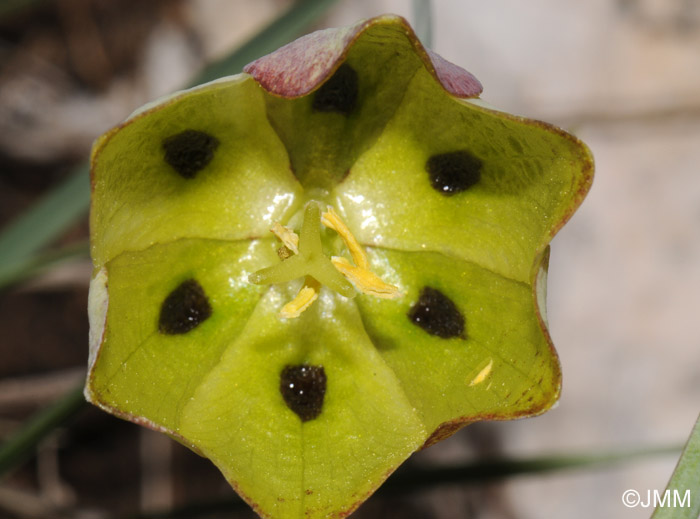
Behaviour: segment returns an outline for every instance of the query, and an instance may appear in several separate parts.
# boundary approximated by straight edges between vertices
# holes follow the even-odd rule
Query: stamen
[[[331,261],[336,268],[347,278],[354,284],[357,289],[366,294],[381,298],[390,299],[401,297],[401,293],[397,287],[384,282],[375,274],[367,269],[355,266],[349,263],[347,259],[340,257],[332,257]]]
[[[287,227],[283,226],[278,222],[275,222],[270,231],[279,239],[280,239],[285,247],[295,254],[298,254],[298,250],[299,236],[292,230]]]
[[[327,206],[327,212],[322,213],[321,218],[321,223],[327,227],[337,232],[347,247],[356,266],[369,271],[369,263],[366,254],[349,229],[337,214],[331,206]]]
[[[295,298],[284,306],[280,312],[280,317],[289,319],[290,318],[296,318],[316,300],[319,294],[321,284],[312,277],[307,275],[304,284]]]
[[[279,258],[283,261],[288,259],[289,258],[295,254],[289,249],[284,245],[278,249],[277,252]]]
[[[283,318],[296,318],[317,299],[323,284],[345,297],[351,298],[356,295],[356,289],[366,294],[389,299],[396,298],[402,295],[397,287],[384,282],[375,274],[370,271],[367,255],[352,233],[330,205],[321,216],[317,202],[309,201],[305,207],[301,230],[299,236],[291,229],[276,222],[270,230],[284,244],[278,251],[281,263],[256,271],[248,276],[249,282],[256,284],[269,284],[284,283],[304,276],[304,284],[294,299],[283,307],[279,315]],[[333,257],[329,259],[323,252],[319,223],[337,232],[346,246],[355,264],[342,257]]]

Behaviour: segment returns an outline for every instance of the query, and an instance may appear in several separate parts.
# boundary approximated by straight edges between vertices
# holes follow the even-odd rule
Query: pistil
[[[257,271],[249,276],[249,282],[257,284],[266,284],[286,282],[304,276],[304,284],[294,299],[285,305],[279,313],[282,318],[296,318],[317,299],[322,284],[326,285],[346,297],[353,297],[356,293],[352,286],[362,293],[382,298],[396,298],[402,295],[397,287],[386,283],[369,269],[369,262],[364,250],[347,226],[330,205],[319,219],[319,208],[315,202],[309,202],[306,207],[300,236],[278,222],[273,225],[271,231],[284,244],[279,255],[282,260],[280,264]],[[319,223],[338,233],[349,252],[354,264],[342,257],[335,256],[330,259],[323,254],[321,245]]]

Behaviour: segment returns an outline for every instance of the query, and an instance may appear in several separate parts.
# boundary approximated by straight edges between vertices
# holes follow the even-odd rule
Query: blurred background
[[[551,333],[563,364],[564,387],[559,407],[540,417],[513,422],[475,424],[412,458],[401,471],[461,464],[494,457],[529,458],[552,454],[602,454],[683,444],[700,410],[700,20],[698,0],[497,0],[433,0],[430,20],[422,3],[408,0],[308,0],[318,11],[273,48],[313,29],[345,25],[386,11],[403,15],[432,40],[433,50],[475,74],[484,85],[483,100],[504,110],[555,123],[585,140],[596,158],[596,180],[586,202],[552,243],[548,308]],[[77,182],[80,194],[87,191],[86,176],[72,176],[88,156],[92,140],[147,101],[189,84],[207,65],[230,54],[287,11],[301,4],[290,0],[16,0],[0,3],[0,225],[8,226],[50,193]],[[38,452],[0,481],[0,518],[210,517],[253,518],[211,464],[164,437],[85,406],[39,444]],[[33,413],[75,388],[84,376],[87,354],[86,297],[91,268],[86,255],[88,230],[85,203],[69,197],[54,201],[80,215],[59,237],[34,271],[8,276],[0,293],[0,441],[11,437]],[[675,453],[482,482],[450,482],[376,494],[352,517],[528,519],[533,518],[648,518],[651,508],[625,508],[620,498],[626,489],[663,491],[679,455]],[[0,257],[13,254],[1,239]]]

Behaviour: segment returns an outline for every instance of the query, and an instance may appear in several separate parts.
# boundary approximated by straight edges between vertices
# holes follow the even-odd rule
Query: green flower
[[[403,18],[384,15],[347,28],[312,33],[247,66],[244,73],[182,92],[145,107],[96,142],[92,159],[92,254],[95,268],[89,302],[91,333],[87,399],[110,413],[166,433],[214,462],[246,501],[263,517],[289,518],[345,516],[356,508],[414,451],[443,439],[470,422],[536,415],[552,406],[560,392],[560,367],[547,331],[544,311],[548,243],[581,202],[592,180],[592,158],[582,142],[555,127],[487,108],[477,99],[482,85],[467,72],[423,48]]]

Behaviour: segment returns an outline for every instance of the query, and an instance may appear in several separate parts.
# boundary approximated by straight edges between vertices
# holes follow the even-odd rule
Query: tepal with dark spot
[[[410,321],[432,335],[445,339],[458,337],[465,338],[465,318],[453,301],[439,290],[426,286],[421,291],[417,302],[409,309],[408,316]]]
[[[347,115],[351,113],[354,109],[357,101],[358,93],[358,76],[356,71],[347,64],[343,64],[336,71],[315,93],[312,104],[312,110],[320,112],[335,112]]]
[[[188,279],[175,288],[164,300],[161,307],[158,326],[158,332],[169,335],[184,334],[194,329],[211,316],[212,309],[202,286],[195,279]]]
[[[321,413],[326,389],[326,375],[323,367],[306,364],[299,365],[287,365],[280,374],[280,391],[287,406],[304,422],[314,419]]]
[[[438,192],[446,196],[450,196],[466,190],[479,182],[481,175],[482,161],[467,151],[462,150],[446,153],[433,155],[427,161],[425,167],[430,179],[431,185]]]
[[[180,133],[170,136],[163,140],[162,145],[165,155],[164,159],[176,172],[184,178],[189,179],[193,178],[210,163],[219,144],[219,140],[213,136],[201,131],[188,129]]]

